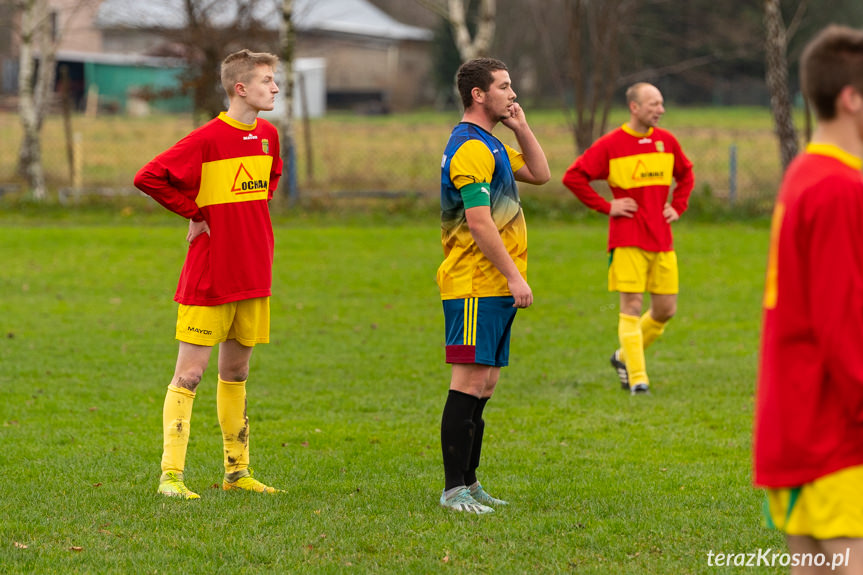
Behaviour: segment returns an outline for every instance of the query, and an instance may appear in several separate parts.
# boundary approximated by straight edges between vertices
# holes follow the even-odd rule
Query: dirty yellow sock
[[[619,319],[618,334],[629,377],[630,386],[648,382],[644,355],[643,336],[639,324],[641,319],[637,316],[626,315],[621,313]]]
[[[173,471],[183,473],[186,454],[190,433],[190,421],[195,394],[193,391],[169,385],[166,394],[163,410],[163,452],[161,466],[163,472]]]
[[[219,377],[217,391],[217,413],[223,437],[224,453],[224,465],[226,474],[234,473],[249,468],[249,424],[246,412],[246,396],[245,381],[235,382],[225,381]]]

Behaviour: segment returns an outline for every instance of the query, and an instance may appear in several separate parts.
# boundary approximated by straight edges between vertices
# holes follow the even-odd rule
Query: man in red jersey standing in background
[[[767,488],[765,509],[768,525],[786,533],[793,574],[826,572],[863,575],[863,300],[863,46],[863,30],[832,26],[821,31],[803,50],[800,67],[802,91],[816,116],[817,123],[811,142],[787,169],[774,208],[763,307],[763,321],[754,438],[754,484]],[[823,556],[827,563],[805,563],[804,556]]]
[[[663,96],[656,87],[647,83],[636,83],[625,92],[630,112],[630,121],[596,141],[569,167],[562,182],[588,207],[610,217],[608,249],[609,253],[608,291],[619,291],[620,305],[618,331],[620,347],[611,355],[611,363],[617,372],[622,388],[634,394],[647,393],[649,389],[644,350],[659,337],[676,311],[678,287],[678,269],[670,225],[686,210],[694,182],[691,163],[672,134],[656,126],[664,113]],[[614,196],[609,203],[589,185],[594,180],[606,180]],[[642,316],[643,292],[650,292],[650,309]],[[669,191],[673,180],[676,184],[669,204]]]
[[[249,468],[249,425],[246,409],[246,383],[253,346],[269,342],[269,311],[274,243],[268,203],[278,185],[282,167],[277,129],[257,114],[272,109],[278,89],[274,74],[279,60],[275,55],[244,50],[229,55],[221,65],[221,82],[229,98],[228,110],[193,132],[143,167],[134,178],[137,187],[168,209],[190,220],[187,240],[190,244],[174,299],[179,303],[176,337],[180,342],[176,367],[166,395],[163,410],[163,453],[158,494],[196,500],[200,496],[185,486],[184,471],[192,408],[197,388],[208,364],[213,346],[219,344],[218,363],[217,413],[223,436],[225,472],[222,489],[272,493],[279,491],[252,478]]]

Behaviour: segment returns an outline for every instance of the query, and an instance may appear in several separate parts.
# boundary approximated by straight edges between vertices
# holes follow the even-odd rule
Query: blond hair
[[[257,66],[262,65],[269,66],[275,71],[280,59],[272,53],[254,52],[244,49],[227,56],[222,63],[220,75],[222,85],[228,96],[232,97],[235,93],[235,84],[240,83],[246,83],[250,81]]]

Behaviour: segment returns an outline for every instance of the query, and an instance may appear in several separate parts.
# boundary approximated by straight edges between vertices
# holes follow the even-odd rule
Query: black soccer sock
[[[441,423],[441,442],[445,476],[445,491],[465,484],[465,472],[471,460],[471,453],[474,441],[474,413],[480,401],[477,397],[450,389],[444,408]]]
[[[475,428],[470,460],[466,471],[464,475],[465,485],[470,486],[477,482],[476,470],[479,466],[483,435],[485,423],[482,417],[485,406],[490,398],[485,397],[480,399],[474,414],[473,421]]]

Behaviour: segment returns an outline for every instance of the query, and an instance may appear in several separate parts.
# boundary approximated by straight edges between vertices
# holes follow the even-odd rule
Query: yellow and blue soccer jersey
[[[527,258],[527,240],[526,227],[514,173],[526,164],[519,152],[501,142],[490,133],[474,124],[463,122],[455,127],[444,151],[441,167],[441,239],[445,257],[436,274],[442,300],[477,297],[491,297],[511,295],[506,279],[484,255],[476,244],[467,224],[465,209],[487,204],[505,246],[522,276],[526,278]]]

